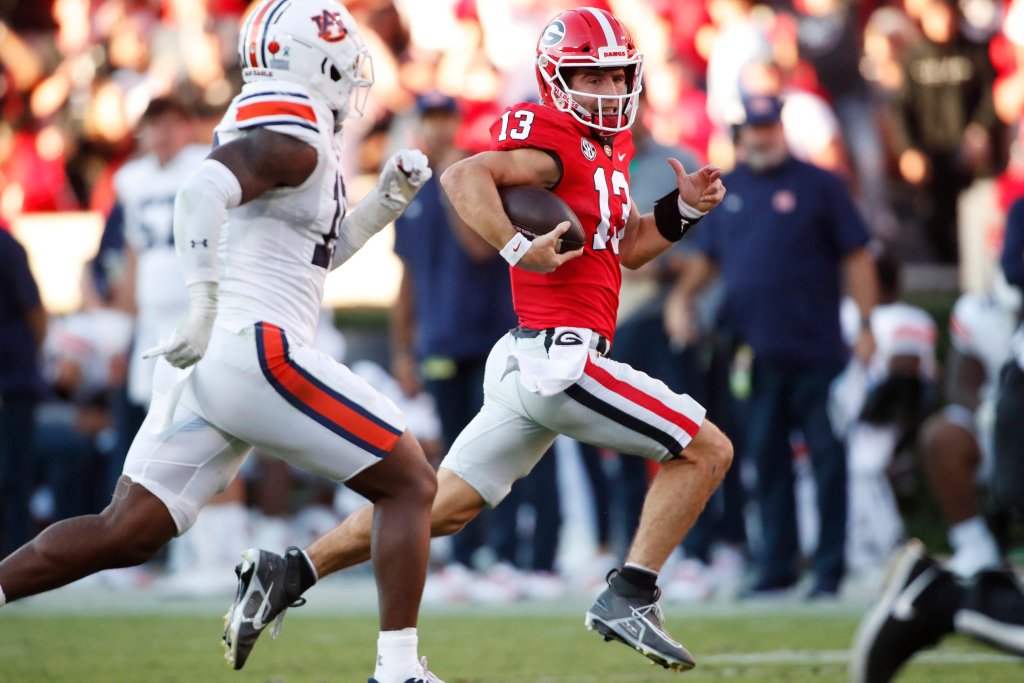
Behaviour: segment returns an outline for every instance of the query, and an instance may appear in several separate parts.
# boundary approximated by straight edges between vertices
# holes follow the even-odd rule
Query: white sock
[[[403,682],[420,673],[420,667],[417,655],[418,645],[417,629],[411,627],[396,631],[383,631],[379,633],[378,644],[378,652],[374,678],[379,683],[392,683],[396,681]]]
[[[6,597],[2,589],[2,587],[0,587],[0,607],[4,606],[6,603]]]
[[[950,527],[948,536],[950,544],[954,550],[954,554],[947,564],[947,568],[959,576],[966,578],[971,577],[983,568],[998,564],[1000,559],[998,547],[987,525],[982,517],[976,516]]]

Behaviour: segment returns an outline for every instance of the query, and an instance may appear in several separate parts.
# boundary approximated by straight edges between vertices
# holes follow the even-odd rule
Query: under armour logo
[[[201,246],[205,248],[208,247],[208,241],[206,238],[201,240],[190,240],[191,247],[196,248],[197,246]]]

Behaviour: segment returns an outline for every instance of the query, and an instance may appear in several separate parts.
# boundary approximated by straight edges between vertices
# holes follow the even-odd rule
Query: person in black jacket
[[[35,408],[43,387],[38,361],[38,352],[46,333],[46,315],[24,249],[4,226],[0,225],[0,502],[0,555],[6,555],[31,538],[29,503],[32,481],[32,440]]]
[[[919,189],[916,211],[923,217],[925,231],[935,257],[944,262],[956,262],[958,253],[957,232],[957,197],[975,178],[994,172],[993,138],[998,125],[991,96],[995,73],[985,46],[970,43],[960,35],[958,11],[953,0],[927,0],[920,19],[923,38],[909,49],[905,59],[902,83],[891,113],[892,140],[902,178]]]

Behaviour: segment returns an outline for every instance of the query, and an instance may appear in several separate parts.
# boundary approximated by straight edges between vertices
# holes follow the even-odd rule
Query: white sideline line
[[[850,654],[849,650],[776,650],[763,652],[743,653],[727,653],[698,655],[698,663],[722,665],[741,664],[794,664],[798,665],[829,664],[844,664],[849,661]],[[927,651],[915,656],[914,661],[948,664],[1021,664],[1024,660],[1010,655],[995,653],[941,650]]]
[[[776,650],[756,653],[725,653],[697,656],[699,672],[702,665],[730,666],[771,665],[846,665],[850,654],[848,650]],[[663,672],[660,668],[652,667],[647,671],[640,670],[629,673],[579,674],[555,678],[547,676],[534,677],[517,674],[505,676],[489,677],[488,680],[539,683],[651,683],[652,671]],[[913,663],[947,664],[952,665],[991,664],[1020,665],[1024,660],[1012,656],[994,653],[956,651],[952,650],[927,651],[914,657]]]

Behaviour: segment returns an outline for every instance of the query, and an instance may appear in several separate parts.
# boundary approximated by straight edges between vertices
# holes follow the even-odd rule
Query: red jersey
[[[513,267],[511,273],[513,304],[521,325],[537,329],[565,326],[590,328],[611,340],[615,330],[621,280],[619,245],[632,206],[629,191],[629,165],[634,155],[632,135],[628,129],[609,138],[593,138],[590,128],[570,116],[546,105],[522,103],[509,108],[491,127],[491,149],[501,151],[523,148],[536,148],[555,155],[562,169],[562,178],[552,191],[570,206],[582,224],[586,237],[583,254],[545,275]]]

